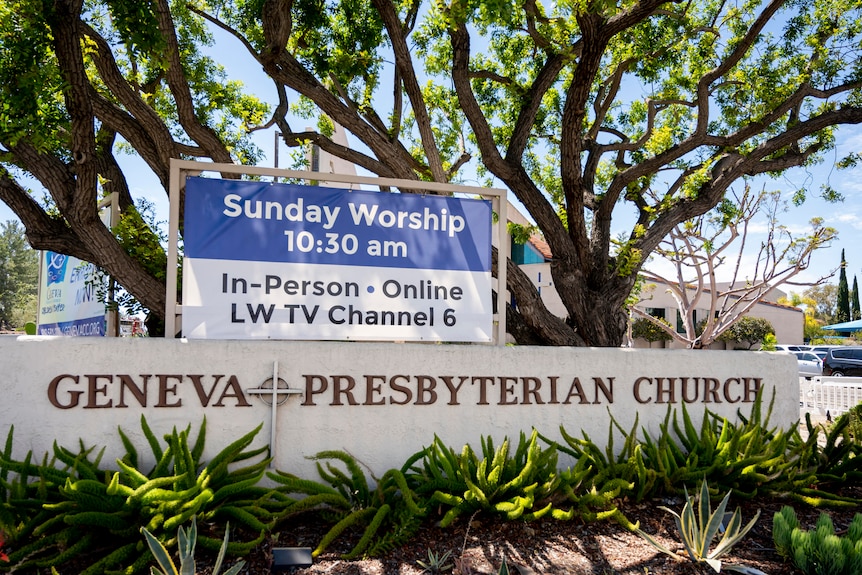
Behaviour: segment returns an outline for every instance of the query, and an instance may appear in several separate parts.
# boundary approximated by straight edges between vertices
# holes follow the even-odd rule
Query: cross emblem
[[[246,390],[249,394],[256,395],[266,404],[270,406],[271,413],[270,420],[270,442],[269,444],[271,457],[275,460],[276,451],[277,423],[276,414],[278,406],[286,402],[290,395],[301,394],[304,392],[299,389],[291,389],[285,380],[278,377],[278,361],[273,361],[273,373],[272,377],[264,381],[260,387]]]

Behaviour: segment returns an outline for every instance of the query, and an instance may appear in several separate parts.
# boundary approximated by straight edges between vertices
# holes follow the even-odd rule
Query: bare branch
[[[252,44],[240,33],[235,29],[225,23],[221,20],[198,8],[191,3],[186,5],[189,10],[232,36],[244,46],[250,55],[256,59],[259,63],[263,63]],[[289,7],[287,13],[289,16]]]
[[[442,163],[426,105],[416,75],[411,55],[407,46],[404,28],[399,20],[393,3],[387,0],[372,0],[379,12],[389,35],[395,57],[395,62],[411,105],[427,160],[434,180],[440,182],[446,181]]]
[[[813,252],[829,245],[836,232],[815,219],[810,235],[794,238],[787,229],[778,225],[777,213],[785,208],[779,194],[763,191],[755,193],[747,186],[742,194],[732,196],[733,211],[726,213],[718,210],[676,228],[655,252],[673,265],[676,275],[673,279],[660,273],[644,270],[641,274],[649,280],[666,284],[675,301],[685,327],[685,342],[690,347],[707,347],[754,308],[770,290],[790,281],[808,268]],[[767,234],[754,257],[754,265],[743,266],[743,260],[748,254],[746,247],[750,223],[757,215],[765,215],[769,224]],[[731,281],[727,287],[719,287],[718,270],[729,258],[724,253],[736,249]],[[695,311],[706,317],[702,326],[695,324]],[[739,278],[742,269],[749,270],[745,278]],[[709,303],[705,306],[700,303],[704,298]]]

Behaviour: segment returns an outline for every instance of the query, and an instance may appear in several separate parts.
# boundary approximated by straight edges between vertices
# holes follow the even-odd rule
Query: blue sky
[[[836,149],[829,152],[822,164],[811,168],[791,170],[778,179],[764,180],[768,190],[782,190],[789,200],[795,190],[804,187],[813,192],[801,207],[791,207],[780,219],[780,223],[797,233],[810,229],[808,222],[814,217],[820,217],[838,232],[838,237],[830,246],[814,254],[810,268],[798,277],[799,281],[813,281],[834,271],[840,263],[841,249],[845,250],[848,277],[851,283],[854,275],[862,279],[862,166],[840,171],[833,167],[835,162],[851,152],[862,153],[862,126],[849,126],[838,129]],[[275,93],[270,82],[257,64],[234,39],[222,32],[215,31],[216,43],[212,50],[213,57],[227,68],[230,77],[244,82],[248,90],[267,102],[275,101]],[[119,158],[126,168],[134,197],[145,197],[156,203],[158,219],[166,221],[168,212],[166,194],[160,187],[157,180],[141,160],[128,156]],[[266,156],[261,165],[273,166],[274,130],[256,132],[255,140]],[[825,202],[815,195],[822,185],[828,185],[843,194],[845,201],[835,204]],[[0,223],[15,218],[14,213],[0,201]],[[764,227],[756,224],[749,241],[759,245]],[[281,167],[288,167],[287,149],[282,146],[279,153]],[[784,291],[802,292],[806,287],[785,286]],[[838,283],[836,274],[828,283]]]

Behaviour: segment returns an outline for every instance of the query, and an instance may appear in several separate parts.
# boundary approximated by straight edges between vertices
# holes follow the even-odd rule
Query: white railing
[[[802,412],[808,412],[814,415],[827,416],[833,418],[847,411],[852,407],[862,402],[862,378],[854,377],[830,377],[824,376],[810,379],[800,378],[800,408]]]

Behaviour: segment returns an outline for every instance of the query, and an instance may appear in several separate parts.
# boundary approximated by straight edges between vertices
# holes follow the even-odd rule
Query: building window
[[[684,320],[685,316],[681,311],[677,310],[677,333],[685,333],[685,324]],[[698,314],[697,310],[692,310],[693,325],[697,327],[698,321]]]
[[[311,163],[310,171],[316,172],[320,172],[320,150],[319,145],[315,144],[311,146]]]
[[[653,317],[664,319],[666,318],[666,312],[665,308],[656,308],[646,307],[645,310],[647,314]]]

